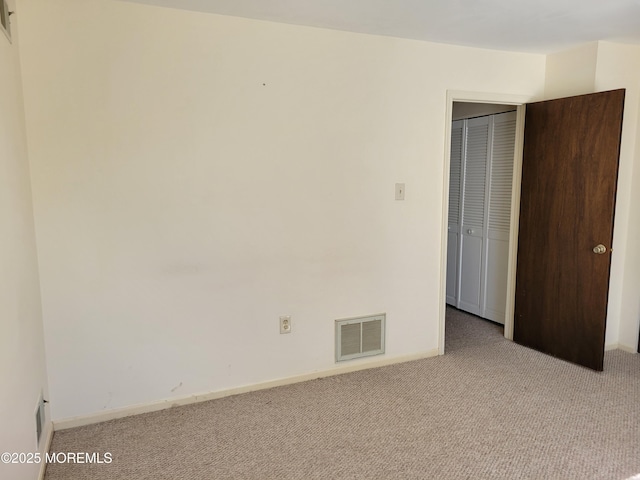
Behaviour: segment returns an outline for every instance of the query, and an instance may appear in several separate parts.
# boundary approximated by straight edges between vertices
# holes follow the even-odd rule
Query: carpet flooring
[[[444,356],[306,382],[57,432],[52,443],[51,452],[110,452],[114,460],[109,464],[49,464],[45,480],[240,479],[252,480],[293,479],[625,479],[640,473],[640,355],[617,351],[605,353],[605,372],[596,372],[547,356],[503,339],[500,326],[448,308],[446,327],[446,352]]]

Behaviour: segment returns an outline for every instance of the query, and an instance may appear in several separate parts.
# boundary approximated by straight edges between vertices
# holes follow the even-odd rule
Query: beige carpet
[[[451,309],[447,318],[447,352],[445,356],[262,391],[56,433],[51,447],[54,452],[112,452],[113,462],[109,465],[48,465],[46,480],[160,479],[432,479],[624,479],[640,473],[640,355],[616,351],[606,353],[604,373],[597,373],[544,355],[504,340],[501,327]]]

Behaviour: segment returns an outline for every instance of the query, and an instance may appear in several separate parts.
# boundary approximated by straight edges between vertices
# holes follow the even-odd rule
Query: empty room
[[[629,479],[640,474],[640,5],[638,0],[481,1],[69,0],[0,0],[0,430],[1,480],[164,479],[445,479],[474,478]]]

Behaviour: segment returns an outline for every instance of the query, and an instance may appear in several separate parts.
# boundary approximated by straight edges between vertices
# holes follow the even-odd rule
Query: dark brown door
[[[603,370],[605,331],[614,213],[624,97],[624,89],[529,104],[526,108],[520,220],[517,264],[514,330],[514,340],[523,345],[596,370]]]

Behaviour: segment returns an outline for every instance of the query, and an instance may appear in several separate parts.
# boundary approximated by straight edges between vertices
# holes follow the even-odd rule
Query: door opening
[[[440,354],[444,354],[445,327],[446,305],[447,263],[449,236],[449,210],[451,151],[452,125],[454,118],[454,104],[465,103],[462,109],[456,106],[456,116],[461,115],[473,116],[482,111],[492,110],[490,113],[505,109],[510,110],[516,109],[516,127],[509,217],[508,246],[507,256],[506,299],[504,318],[504,336],[509,339],[513,339],[513,318],[515,291],[515,263],[517,248],[517,236],[520,193],[520,181],[522,162],[522,152],[524,128],[524,104],[532,100],[532,98],[512,95],[490,94],[471,92],[448,92],[447,101],[444,172],[442,244],[444,248],[441,260],[440,328],[439,349]]]
[[[512,193],[516,124],[516,105],[511,105],[453,102],[451,138],[448,228],[446,301],[448,305],[502,325],[505,321],[507,274],[509,249],[510,209]]]

